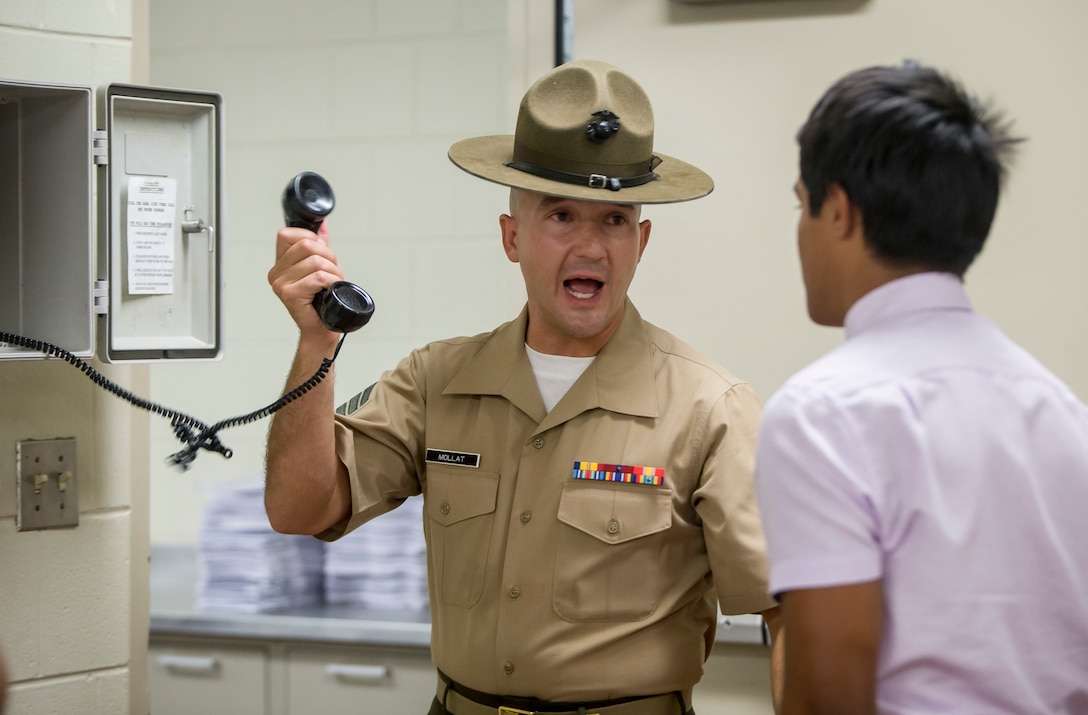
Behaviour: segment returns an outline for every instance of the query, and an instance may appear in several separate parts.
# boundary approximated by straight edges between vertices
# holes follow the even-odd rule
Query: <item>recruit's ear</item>
[[[851,200],[844,188],[836,183],[830,183],[827,188],[825,199],[820,212],[829,212],[828,217],[837,237],[842,238],[861,237],[863,225],[860,210]]]

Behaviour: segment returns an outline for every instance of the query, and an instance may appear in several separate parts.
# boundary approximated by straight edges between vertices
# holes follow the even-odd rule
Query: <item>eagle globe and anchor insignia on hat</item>
[[[713,180],[696,166],[653,151],[654,120],[650,100],[639,84],[621,70],[604,62],[580,59],[555,68],[536,81],[525,94],[520,105],[515,134],[477,137],[456,142],[448,151],[451,161],[466,172],[496,183],[543,194],[580,200],[625,204],[675,203],[703,197],[713,190]]]

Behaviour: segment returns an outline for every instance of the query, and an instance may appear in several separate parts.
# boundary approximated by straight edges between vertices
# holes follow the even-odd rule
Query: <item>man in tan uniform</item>
[[[752,461],[761,406],[750,387],[666,332],[642,320],[626,293],[650,234],[650,221],[641,220],[641,204],[683,201],[708,195],[713,181],[696,167],[653,151],[653,119],[649,99],[631,77],[604,63],[578,60],[549,72],[529,89],[522,102],[515,135],[468,139],[452,146],[449,158],[469,173],[511,187],[510,213],[499,217],[504,251],[523,271],[529,301],[519,317],[488,334],[438,341],[415,351],[334,417],[331,380],[275,415],[268,442],[266,508],[276,530],[335,539],[415,495],[423,493],[432,614],[432,654],[440,676],[431,715],[539,712],[614,715],[680,715],[691,712],[691,692],[714,640],[716,600],[725,614],[763,612],[774,634],[777,615],[767,591],[763,535],[753,494]],[[335,348],[339,336],[324,329],[309,302],[317,291],[342,277],[325,235],[288,227],[280,231],[270,282],[300,328],[301,336],[289,383],[300,383]]]

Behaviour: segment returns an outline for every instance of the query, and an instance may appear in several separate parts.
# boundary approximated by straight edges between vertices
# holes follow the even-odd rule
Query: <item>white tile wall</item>
[[[497,217],[507,206],[506,190],[460,172],[447,158],[448,147],[461,137],[511,132],[507,77],[507,0],[329,1],[298,4],[275,0],[251,15],[209,0],[152,5],[152,83],[221,90],[227,117],[227,222],[225,226],[225,358],[214,365],[152,366],[153,398],[211,422],[265,406],[280,394],[298,333],[266,282],[274,257],[274,237],[283,220],[279,196],[297,171],[317,170],[332,183],[338,202],[329,220],[331,240],[347,277],[372,293],[378,307],[374,318],[365,329],[348,337],[337,364],[337,400],[345,400],[374,381],[412,349],[436,338],[481,332],[515,316],[523,300],[517,268],[507,262],[500,246]],[[201,483],[249,476],[262,467],[267,422],[223,431],[222,438],[237,454],[229,461],[205,452],[184,475],[160,463],[180,446],[165,424],[152,424],[152,541],[195,543],[203,501]]]
[[[411,45],[390,42],[381,44],[351,45],[337,48],[332,52],[329,70],[335,91],[330,95],[326,107],[330,136],[373,140],[379,137],[410,137],[416,130],[417,103],[414,79],[417,73],[415,48]]]
[[[130,50],[124,41],[111,38],[90,38],[72,35],[52,35],[47,32],[6,27],[0,22],[3,40],[0,44],[0,77],[25,80],[92,85],[110,81],[127,80],[130,72]]]
[[[35,4],[40,8],[42,24],[37,28],[51,32],[119,38],[129,41],[132,36],[132,0],[100,0],[96,2],[88,2],[74,3],[69,0],[39,0]]]
[[[435,35],[449,34],[459,29],[459,2],[404,2],[400,0],[375,0],[373,4],[375,11],[375,26],[377,34],[383,37],[411,39]],[[502,3],[491,3],[492,10],[501,16],[503,12]]]
[[[13,495],[3,494],[5,518],[0,518],[0,602],[0,645],[13,685],[12,702],[21,702],[21,681],[32,682],[72,673],[92,672],[102,668],[125,667],[130,659],[130,617],[132,585],[130,581],[130,511],[127,504],[104,505],[96,497],[111,491],[98,485],[102,478],[95,468],[96,461],[83,454],[93,441],[84,431],[77,461],[77,478],[80,484],[80,522],[77,528],[20,532],[15,527]],[[69,385],[61,378],[59,388],[27,392],[27,405],[41,398],[58,399]],[[4,460],[2,483],[15,483],[13,460]],[[30,432],[42,437],[55,435],[54,429],[40,422]],[[81,408],[77,400],[70,403],[69,420],[77,420]],[[90,404],[83,406],[85,427],[92,426],[86,416]],[[4,438],[12,436],[12,430],[0,430]],[[74,369],[65,365],[52,364],[56,368]],[[126,474],[119,481],[127,482]]]
[[[113,669],[35,682],[21,687],[11,696],[8,711],[13,715],[21,713],[63,713],[67,715],[112,715],[129,712],[127,697],[130,685],[128,672],[124,669]]]
[[[51,33],[68,33],[129,38],[132,34],[132,0],[108,0],[90,3],[75,3],[68,0],[39,0],[35,2],[18,2],[5,4],[0,24],[10,28],[20,28]]]
[[[471,137],[482,128],[497,127],[504,133],[512,131],[513,127],[504,127],[503,122],[507,109],[507,97],[496,90],[502,87],[505,77],[505,63],[496,61],[505,51],[505,36],[498,35],[482,38],[471,36],[445,39],[429,43],[419,48],[419,73],[416,85],[416,113],[417,131],[422,134],[434,134],[438,131]]]
[[[30,556],[27,566],[45,566],[34,571],[33,580],[37,583],[34,595],[38,615],[39,665],[41,675],[70,673],[126,664],[129,656],[129,573],[127,559],[122,556],[129,553],[128,513],[121,510],[114,512],[82,513],[78,538],[72,533],[59,530],[46,530],[28,536]],[[81,584],[93,584],[93,590],[81,592]]]
[[[496,3],[492,0],[461,0],[458,6],[459,10],[458,28],[466,33],[492,33],[496,32],[505,33],[508,26],[507,17],[510,11],[510,6],[505,7],[503,12],[496,12]]]
[[[134,623],[146,630],[146,616],[134,621],[141,597],[146,604],[146,584],[133,586],[134,554],[146,552],[147,534],[143,512],[134,519],[134,509],[147,510],[144,501],[134,501],[132,466],[146,456],[146,417],[125,406],[110,404],[119,399],[99,390],[78,369],[59,361],[6,361],[0,365],[0,602],[0,655],[5,661],[10,682],[7,712],[13,715],[30,712],[108,714],[130,712],[132,661],[145,659],[139,645],[145,638],[132,638]],[[0,78],[92,86],[132,80],[132,0],[42,0],[0,4]],[[16,442],[21,440],[76,437],[81,522],[74,528],[18,533],[15,526]],[[147,373],[145,368],[107,370],[125,388],[131,388]],[[122,444],[123,453],[119,458],[114,447]]]

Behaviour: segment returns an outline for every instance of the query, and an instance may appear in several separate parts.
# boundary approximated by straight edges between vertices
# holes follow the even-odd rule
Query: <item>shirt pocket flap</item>
[[[560,501],[558,520],[604,543],[619,544],[666,530],[670,528],[672,519],[671,490],[641,486],[612,488],[594,486],[589,488],[568,487],[564,489]]]
[[[495,512],[497,499],[498,474],[475,472],[455,468],[445,469],[436,469],[432,467],[428,472],[428,484],[425,502],[428,517],[436,523],[446,526],[475,517]]]

